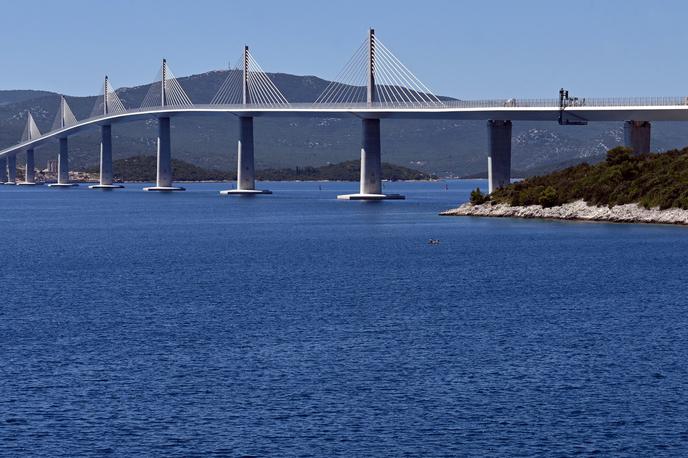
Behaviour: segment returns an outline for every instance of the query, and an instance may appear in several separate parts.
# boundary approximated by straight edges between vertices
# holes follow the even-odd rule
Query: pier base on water
[[[406,196],[399,194],[366,194],[358,193],[356,194],[338,195],[336,199],[343,200],[367,200],[371,201],[386,200],[404,200]]]
[[[47,185],[49,186],[47,187],[54,188],[70,188],[80,186],[76,183],[51,183]]]
[[[124,188],[124,186],[123,185],[109,184],[98,184],[96,185],[91,185],[90,184],[89,189],[106,189],[104,190],[117,189]]]
[[[272,191],[268,190],[244,189],[233,189],[227,190],[220,191],[220,195],[233,195],[248,196],[252,196],[264,194],[272,194]]]
[[[185,188],[181,187],[169,186],[154,186],[152,187],[146,187],[142,189],[145,191],[149,191],[168,192],[181,191],[185,191]]]

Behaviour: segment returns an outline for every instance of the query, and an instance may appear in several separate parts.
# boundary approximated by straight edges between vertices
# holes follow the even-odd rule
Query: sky
[[[370,26],[376,28],[376,36],[435,93],[464,99],[556,97],[560,86],[570,90],[571,95],[583,97],[688,95],[688,61],[684,51],[688,42],[688,2],[676,0],[520,0],[516,1],[488,0],[348,0],[344,1],[210,0],[33,0],[29,2],[3,0],[0,4],[0,89],[43,89],[71,95],[91,95],[99,92],[103,75],[108,74],[114,87],[140,85],[152,81],[158,72],[160,59],[165,57],[176,77],[225,68],[240,55],[244,43],[250,45],[252,54],[266,71],[333,78],[363,41]]]

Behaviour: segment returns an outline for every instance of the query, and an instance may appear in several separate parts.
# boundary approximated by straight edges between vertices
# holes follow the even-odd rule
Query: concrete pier
[[[7,180],[7,162],[5,157],[1,157],[3,158],[0,158],[0,185],[4,185]]]
[[[34,150],[35,149],[31,148],[26,151],[26,162],[25,181],[17,183],[17,185],[24,186],[32,186],[36,185],[35,178],[35,157]]]
[[[16,185],[16,154],[8,154],[6,160],[6,165],[7,179],[5,183],[7,185]]]
[[[225,190],[219,193],[223,195],[248,195],[271,194],[270,190],[259,190],[255,189],[254,141],[253,126],[253,117],[245,117],[239,117],[239,134],[237,154],[237,189]]]
[[[347,200],[397,200],[406,198],[402,195],[398,194],[386,194],[382,193],[381,135],[379,119],[362,119],[362,126],[361,166],[360,177],[360,188],[359,193],[342,195],[337,196],[338,199]]]
[[[123,188],[123,186],[118,184],[113,184],[112,148],[112,142],[111,125],[107,124],[101,126],[100,160],[100,177],[99,184],[89,186],[90,189],[103,189],[107,190],[112,189]]]
[[[651,124],[647,121],[624,121],[624,140],[625,146],[631,148],[635,154],[646,154],[650,152],[651,144]]]
[[[500,120],[489,120],[487,124],[488,130],[488,192],[491,193],[497,189],[510,183],[511,175],[511,154],[512,132],[512,122]]]
[[[146,191],[159,191],[163,192],[180,191],[186,190],[184,188],[173,186],[172,175],[171,146],[170,117],[159,117],[158,122],[157,157],[157,175],[156,186],[143,188]]]
[[[70,183],[69,178],[69,156],[68,137],[63,137],[59,139],[58,168],[58,181],[49,185],[49,187],[73,187],[78,185],[74,183]]]

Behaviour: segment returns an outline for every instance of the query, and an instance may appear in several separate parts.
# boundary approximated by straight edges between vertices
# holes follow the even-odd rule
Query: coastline
[[[344,183],[355,182],[355,180],[338,180],[324,179],[302,180],[295,179],[275,180],[264,180],[256,179],[257,182],[290,182],[323,183]],[[237,180],[179,180],[175,179],[174,183],[235,183]],[[403,182],[413,183],[418,182],[438,182],[443,180],[441,179],[420,179],[416,180],[412,179],[406,179],[402,180],[380,180],[384,183]],[[95,184],[99,182],[98,178],[81,179],[79,178],[70,177],[70,181],[74,183]],[[151,180],[134,180],[114,181],[118,184],[127,183],[150,183],[155,181],[155,179]],[[51,183],[56,182],[56,179],[48,181],[43,181],[40,183]]]
[[[545,208],[539,205],[525,206],[510,206],[506,204],[493,204],[489,203],[474,205],[469,202],[463,204],[459,207],[441,212],[440,216],[466,216],[541,219],[547,219],[625,223],[688,225],[688,210],[674,208],[663,210],[657,208],[647,209],[636,204],[628,204],[609,207],[588,206],[586,202],[581,200],[563,205]]]

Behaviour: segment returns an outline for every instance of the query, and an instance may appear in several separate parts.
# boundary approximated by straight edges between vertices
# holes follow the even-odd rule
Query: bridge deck
[[[272,117],[347,117],[393,119],[483,120],[540,121],[557,122],[561,112],[557,99],[536,101],[511,99],[494,101],[447,101],[435,105],[427,104],[419,105],[407,104],[394,106],[389,104],[330,104],[232,105],[202,105],[157,107],[133,110],[85,119],[71,126],[48,132],[35,139],[14,145],[0,151],[0,157],[32,147],[37,147],[53,139],[73,135],[81,131],[101,125],[135,121],[163,116],[233,115],[238,116]],[[570,106],[563,110],[567,116],[592,122],[633,120],[638,121],[688,121],[688,106],[686,98],[655,98],[651,99],[599,99],[579,102],[580,106]],[[637,105],[624,105],[623,100]],[[642,103],[656,103],[648,106]]]

